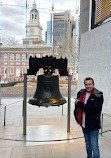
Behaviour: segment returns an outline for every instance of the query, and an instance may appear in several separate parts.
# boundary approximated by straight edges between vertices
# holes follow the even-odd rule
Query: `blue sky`
[[[0,0],[0,15],[1,19],[0,20],[0,24],[1,34],[4,35],[13,36],[16,38],[21,40],[24,36],[25,37],[26,16],[26,10],[25,8],[26,0],[21,0],[23,1],[17,0]],[[42,24],[43,30],[43,40],[45,36],[45,32],[47,28],[47,21],[50,20],[50,16],[52,3],[52,0],[35,0],[37,6],[36,7],[39,12],[39,19],[41,26]],[[79,0],[53,0],[54,4],[54,12],[58,12],[66,10],[70,10],[72,15],[75,15],[76,7],[76,2],[77,4]],[[27,0],[28,7],[27,14],[27,22],[29,19],[29,13],[32,7],[32,2],[33,4],[34,0]],[[13,6],[14,5],[16,6]]]

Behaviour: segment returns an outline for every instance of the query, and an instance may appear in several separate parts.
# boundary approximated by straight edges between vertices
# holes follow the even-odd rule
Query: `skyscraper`
[[[53,37],[55,41],[56,41],[58,45],[63,45],[65,41],[71,41],[73,36],[72,35],[72,31],[73,27],[72,29],[74,23],[74,19],[72,15],[71,17],[70,11],[67,11],[59,13],[54,13],[54,20],[53,33]]]
[[[52,38],[53,37],[53,42],[54,42],[53,47],[57,46],[58,50],[56,49],[56,53],[58,51],[58,56],[67,57],[69,59],[69,62],[70,62],[70,59],[69,58],[72,56],[73,50],[73,30],[75,25],[74,24],[74,18],[71,14],[70,11],[64,11],[66,12],[54,13],[53,16],[53,22],[52,19],[52,13],[51,16],[51,21],[48,21],[47,24],[47,44],[52,44]],[[52,31],[52,27],[53,29],[53,31]],[[55,52],[55,47],[54,50]],[[53,23],[53,27],[52,26]],[[53,35],[53,36],[52,35],[53,32]]]
[[[66,40],[71,40],[73,36],[74,21],[74,17],[72,16],[71,15],[70,11],[64,11],[66,12],[54,13],[53,16],[53,38],[56,42],[58,45],[62,45],[64,41],[64,40],[68,39]],[[51,20],[47,22],[47,41],[49,44],[49,40],[51,44],[52,24],[52,14],[51,16]]]

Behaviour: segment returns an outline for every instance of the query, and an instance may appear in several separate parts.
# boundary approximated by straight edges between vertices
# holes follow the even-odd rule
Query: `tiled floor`
[[[74,104],[74,100],[71,101],[71,116],[70,133],[67,133],[67,102],[63,107],[63,116],[62,113],[62,107],[48,107],[50,108],[38,107],[27,104],[27,132],[26,136],[23,136],[23,128],[22,105],[22,98],[3,98],[2,101],[2,105],[0,111],[0,158],[56,158],[86,158],[86,155],[84,138],[78,138],[83,136],[81,129],[75,121],[73,115]],[[101,136],[100,134],[99,138],[100,150],[101,154],[101,158],[110,158],[111,156],[111,131],[105,133]],[[111,116],[105,115],[104,116],[104,120],[103,131],[111,129]],[[6,117],[6,125],[4,128],[4,110],[3,106],[7,104]],[[71,139],[72,138],[77,138],[79,139],[65,140],[67,139]],[[63,138],[63,141],[59,141],[62,140]]]

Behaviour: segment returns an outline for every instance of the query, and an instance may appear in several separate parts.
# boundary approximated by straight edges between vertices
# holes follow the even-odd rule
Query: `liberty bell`
[[[59,87],[59,79],[58,75],[55,75],[54,72],[55,68],[58,69],[61,76],[68,76],[67,69],[67,61],[66,57],[65,59],[60,58],[60,59],[53,58],[51,55],[50,57],[46,56],[47,57],[38,58],[34,57],[36,58],[30,57],[29,60],[29,64],[28,75],[36,75],[36,74],[39,69],[39,68],[43,68],[44,72],[44,74],[42,75],[38,75],[37,78],[37,87],[34,95],[32,99],[29,99],[28,103],[32,104],[32,105],[49,107],[50,106],[57,106],[65,104],[66,102],[65,98],[63,98],[60,92]]]

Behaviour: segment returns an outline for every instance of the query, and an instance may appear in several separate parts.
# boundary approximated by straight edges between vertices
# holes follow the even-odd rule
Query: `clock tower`
[[[36,5],[35,0],[34,0],[33,5],[33,7],[30,12],[30,19],[27,26],[27,44],[32,45],[34,45],[43,43],[42,38],[42,30],[43,30],[40,24],[39,19],[39,13],[37,9],[36,10]],[[23,44],[26,44],[26,38],[23,39]]]

